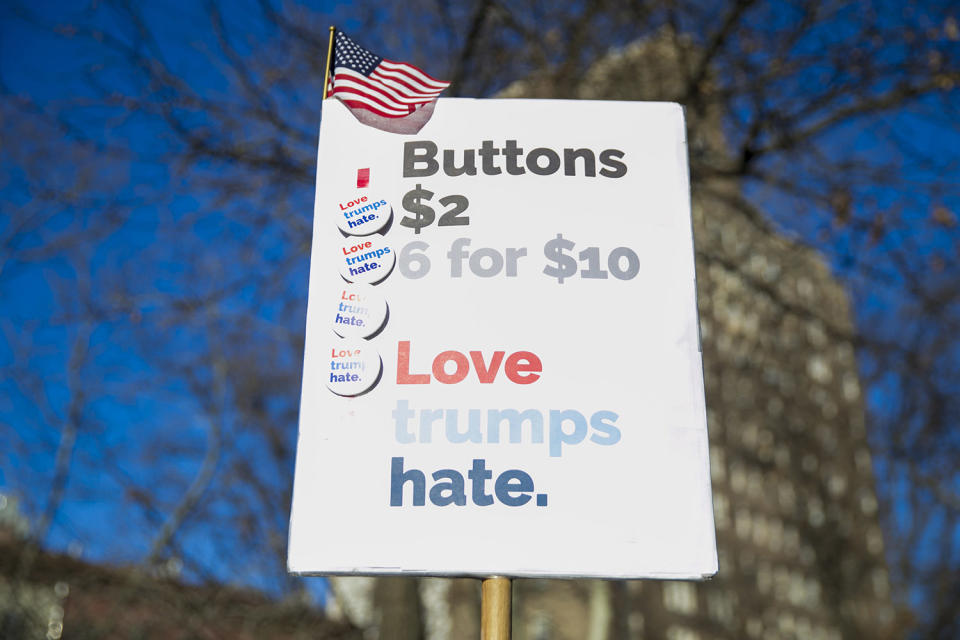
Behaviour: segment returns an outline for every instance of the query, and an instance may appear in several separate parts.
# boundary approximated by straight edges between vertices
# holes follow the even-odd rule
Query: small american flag
[[[437,80],[412,65],[387,60],[358,45],[341,31],[337,30],[335,36],[334,51],[328,96],[335,96],[353,110],[363,109],[385,118],[403,118],[434,101],[450,83]]]

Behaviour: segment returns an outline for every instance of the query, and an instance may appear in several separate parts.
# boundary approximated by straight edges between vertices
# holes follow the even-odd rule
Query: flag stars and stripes
[[[341,32],[338,31],[336,36],[335,45],[335,60],[339,60],[345,65],[362,74],[369,75],[382,60],[380,57],[360,47]]]
[[[358,45],[338,29],[335,36],[333,68],[328,95],[337,97],[350,107],[368,110],[383,117],[394,118],[404,117],[436,99],[449,83],[436,80],[413,65],[389,61]]]

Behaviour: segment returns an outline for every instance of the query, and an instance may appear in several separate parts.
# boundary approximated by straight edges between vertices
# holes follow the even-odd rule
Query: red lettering
[[[428,384],[430,381],[430,374],[409,374],[410,358],[410,341],[399,341],[398,346],[397,369],[397,384]]]
[[[470,351],[470,355],[479,380],[483,384],[491,384],[495,379],[501,363],[505,354],[503,351],[495,351],[489,367],[486,366],[481,352],[477,351]]]
[[[362,249],[368,248],[372,246],[372,242],[368,241],[364,243],[359,245],[352,245],[349,249],[342,247],[343,254],[346,255],[356,252]]]
[[[445,351],[436,356],[433,362],[432,372],[435,379],[444,384],[454,384],[462,381],[466,376],[469,371],[469,364],[466,358],[461,352],[455,351]],[[457,367],[454,373],[446,374],[445,365],[448,361],[454,362]]]
[[[504,361],[505,351],[494,351],[488,364],[481,351],[469,351],[469,360],[463,352],[455,350],[449,350],[439,353],[432,362],[431,374],[419,373],[410,374],[410,341],[399,341],[398,345],[397,362],[397,384],[429,384],[432,378],[443,384],[455,384],[464,381],[471,370],[471,361],[478,380],[482,384],[492,384],[502,368],[509,381],[518,384],[531,384],[540,379],[542,371],[542,362],[538,356],[528,351],[520,351],[513,353]],[[448,373],[446,368],[447,362],[453,362],[456,368],[452,373]]]
[[[518,351],[509,356],[505,364],[505,373],[509,380],[517,384],[530,384],[539,379],[542,372],[542,363],[538,356],[529,351]]]
[[[363,202],[367,201],[367,196],[363,196],[358,199],[349,201],[345,204],[343,203],[339,203],[339,206],[342,211],[346,210]],[[357,185],[360,186],[367,186],[365,185]]]

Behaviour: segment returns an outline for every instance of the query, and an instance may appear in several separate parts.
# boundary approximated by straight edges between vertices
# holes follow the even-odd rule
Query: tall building
[[[694,179],[693,214],[704,369],[720,569],[715,579],[702,583],[676,581],[516,580],[514,596],[514,640],[615,640],[647,638],[674,640],[763,639],[831,640],[892,637],[895,625],[865,426],[865,412],[853,347],[844,337],[852,330],[848,297],[819,254],[774,232],[744,201],[735,181]],[[550,78],[535,78],[509,87],[501,97],[649,100],[675,99],[683,77],[684,41],[664,34],[613,53],[598,63],[574,86],[557,87]],[[432,579],[421,581],[425,636],[430,640],[479,637],[477,581]],[[697,113],[688,112],[689,146],[694,162],[721,162],[727,152],[718,108],[707,106]],[[346,606],[361,607],[375,626],[376,613],[369,600],[373,582],[338,582],[340,589],[357,588]]]

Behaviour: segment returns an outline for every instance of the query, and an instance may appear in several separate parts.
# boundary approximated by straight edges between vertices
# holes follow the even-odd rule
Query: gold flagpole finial
[[[322,100],[327,99],[330,70],[334,40],[335,28],[332,24],[329,28],[329,38],[328,51],[325,70],[325,75],[322,96]]]

